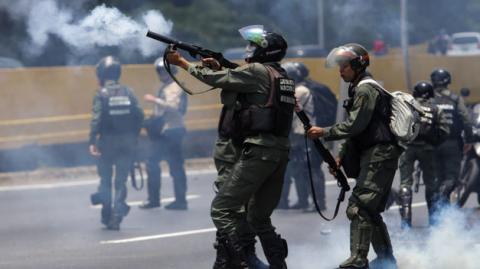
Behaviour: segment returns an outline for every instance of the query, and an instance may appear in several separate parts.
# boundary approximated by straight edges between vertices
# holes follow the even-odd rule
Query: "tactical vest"
[[[440,93],[435,93],[435,103],[437,104],[438,108],[442,110],[445,114],[446,121],[449,126],[450,133],[447,139],[456,139],[460,138],[463,128],[463,123],[458,112],[458,104],[459,98],[456,94],[450,93],[449,95],[445,95]]]
[[[127,87],[117,84],[113,85],[109,85],[100,90],[100,94],[102,102],[101,126],[100,129],[102,134],[119,134],[136,133],[139,125],[135,109],[136,107],[135,100],[131,91]]]
[[[370,121],[365,130],[358,135],[352,138],[359,150],[365,150],[377,144],[392,144],[396,143],[395,137],[390,130],[389,123],[390,123],[391,109],[389,99],[391,97],[381,90],[375,88],[379,94],[377,98],[375,107]],[[346,103],[345,108],[349,114],[354,103],[353,102],[356,86],[350,86],[349,91],[349,98]]]
[[[263,65],[266,67],[270,77],[270,88],[268,94],[268,101],[263,105],[253,104],[249,103],[246,97],[247,94],[239,94],[237,98],[237,102],[235,106],[224,106],[220,115],[219,128],[219,136],[226,138],[232,138],[234,141],[241,142],[247,137],[257,135],[261,133],[270,133],[279,136],[288,137],[290,132],[295,104],[295,85],[294,81],[288,78],[283,70],[277,65]]]
[[[439,123],[440,120],[439,115],[439,109],[435,104],[430,102],[422,99],[418,101],[422,104],[421,105],[424,112],[420,117],[420,130],[418,135],[414,142],[427,143],[433,145],[437,145],[442,142],[444,138],[440,136]]]

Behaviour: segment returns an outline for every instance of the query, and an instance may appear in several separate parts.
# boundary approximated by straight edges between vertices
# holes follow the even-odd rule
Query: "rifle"
[[[333,174],[337,181],[337,185],[342,188],[341,189],[337,202],[334,215],[331,219],[325,217],[321,212],[317,203],[315,193],[312,177],[309,158],[307,149],[307,158],[309,169],[309,173],[312,191],[312,195],[315,206],[317,210],[321,217],[328,221],[333,220],[337,216],[339,208],[340,203],[344,200],[346,192],[350,190],[350,186],[344,173],[337,166],[336,162],[334,158],[330,152],[322,143],[319,139],[314,139],[313,141],[316,149],[324,160],[326,161],[330,169],[333,170]],[[312,126],[308,117],[303,110],[295,113],[303,124],[306,131],[313,127]],[[305,137],[305,144],[307,145],[306,135]]]
[[[178,48],[182,50],[187,51],[192,57],[196,58],[197,54],[203,58],[214,58],[219,62],[221,66],[228,68],[235,68],[239,66],[238,64],[229,61],[223,57],[222,53],[203,48],[199,46],[191,44],[177,40],[171,38],[148,30],[146,36],[169,45],[173,45],[174,48]]]

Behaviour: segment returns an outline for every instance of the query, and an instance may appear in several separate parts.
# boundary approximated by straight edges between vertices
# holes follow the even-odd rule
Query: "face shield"
[[[336,66],[340,67],[345,66],[345,65],[350,63],[350,61],[358,57],[358,55],[351,49],[347,47],[342,46],[340,47],[334,48],[328,55],[325,62],[325,67],[328,68],[336,67]]]
[[[238,30],[243,39],[247,41],[251,42],[259,46],[260,47],[265,48],[268,46],[268,42],[265,38],[266,33],[264,29],[263,25],[251,25],[242,28]]]

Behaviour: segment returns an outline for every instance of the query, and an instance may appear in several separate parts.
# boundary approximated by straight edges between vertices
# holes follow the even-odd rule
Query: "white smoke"
[[[440,214],[438,226],[428,229],[416,227],[408,231],[401,231],[399,225],[400,221],[397,209],[386,213],[384,217],[390,232],[395,256],[397,260],[399,269],[450,269],[454,268],[471,269],[478,268],[480,253],[480,226],[478,212],[472,213],[463,209],[447,208]],[[304,242],[299,245],[289,243],[290,252],[287,260],[288,264],[299,269],[328,269],[335,268],[349,256],[349,226],[344,224],[326,223],[320,227],[312,228],[311,236],[307,239],[308,243]],[[377,256],[371,246],[369,256],[370,261]]]
[[[154,55],[160,50],[160,44],[146,37],[147,29],[166,35],[171,32],[173,23],[165,19],[159,11],[151,10],[146,12],[139,18],[135,20],[123,14],[116,8],[103,5],[97,6],[87,15],[82,18],[76,18],[74,9],[70,7],[62,7],[54,0],[31,1],[25,0],[9,6],[1,5],[17,18],[23,18],[27,20],[27,30],[32,42],[24,47],[31,54],[37,55],[43,51],[51,35],[56,36],[72,48],[74,53],[82,55],[96,47],[118,46],[123,53],[138,51],[145,57]]]
[[[398,242],[395,246],[395,251],[400,268],[405,268],[428,269],[432,268],[441,269],[450,269],[454,268],[471,269],[478,268],[480,253],[480,226],[478,222],[478,218],[472,222],[469,218],[468,212],[454,208],[448,207],[441,212],[439,216],[439,224],[423,236],[412,234],[407,242]]]

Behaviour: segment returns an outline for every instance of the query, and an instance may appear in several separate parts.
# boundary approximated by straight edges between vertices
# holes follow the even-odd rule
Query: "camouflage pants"
[[[459,145],[458,141],[454,140],[447,140],[435,149],[434,156],[435,157],[436,169],[437,187],[435,191],[439,198],[439,202],[443,204],[448,203],[450,194],[453,190],[458,180],[461,164],[462,154],[462,150]]]
[[[230,175],[221,185],[212,203],[211,212],[212,219],[219,233],[226,234],[231,234],[237,231],[245,220],[245,211],[241,210],[247,205],[246,216],[247,221],[256,234],[273,231],[274,227],[272,226],[270,217],[279,200],[281,194],[283,182],[283,178],[288,160],[288,151],[251,144],[244,144],[239,159],[232,168]],[[228,171],[228,167],[224,167],[224,171]]]
[[[429,208],[430,209],[433,202],[433,199],[436,186],[435,180],[435,176],[434,153],[433,148],[430,147],[410,145],[403,153],[400,158],[399,163],[400,175],[401,177],[400,188],[404,187],[412,191],[413,182],[414,164],[417,159],[422,173],[422,177],[425,184],[425,198]]]
[[[356,251],[362,253],[361,256],[365,264],[370,242],[378,256],[386,256],[393,253],[393,252],[387,228],[380,214],[385,208],[397,167],[398,158],[394,158],[386,160],[374,162],[367,162],[362,165],[360,169],[360,173],[355,187],[352,192],[347,209],[347,217],[352,221],[351,230],[351,244],[352,256],[354,256]]]

